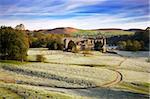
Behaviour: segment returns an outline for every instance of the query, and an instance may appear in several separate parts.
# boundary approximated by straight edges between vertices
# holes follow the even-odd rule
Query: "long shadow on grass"
[[[135,93],[123,91],[108,89],[110,88],[91,88],[87,89],[78,89],[70,90],[74,93],[82,96],[91,97],[92,99],[96,98],[97,99],[149,99],[149,96],[147,95]]]
[[[71,65],[81,66],[94,67],[108,67],[108,65],[104,65],[92,64],[77,64],[69,63],[65,63],[53,62],[45,62],[45,63],[58,64]]]

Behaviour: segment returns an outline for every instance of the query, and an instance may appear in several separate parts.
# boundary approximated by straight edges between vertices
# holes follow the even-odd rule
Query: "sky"
[[[4,25],[6,26],[10,26],[14,27],[19,24],[24,24],[26,28],[27,29],[31,30],[46,29],[50,29],[58,27],[72,27],[82,29],[89,29],[110,28],[120,28],[124,29],[135,28],[139,28],[144,29],[149,26],[150,20],[149,10],[150,8],[149,6],[150,2],[149,0],[0,0],[0,26]]]

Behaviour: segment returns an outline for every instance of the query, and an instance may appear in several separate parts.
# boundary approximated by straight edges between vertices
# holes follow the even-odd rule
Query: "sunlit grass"
[[[29,62],[24,62],[12,60],[0,60],[0,66],[2,62],[3,63],[10,64],[20,65],[28,63]]]
[[[5,88],[1,88],[0,86],[0,99],[23,99],[23,97],[22,97],[16,93],[12,91]]]
[[[29,99],[74,99],[78,98],[80,99],[80,97],[74,96],[69,95],[60,93],[58,92],[47,91],[37,87],[24,85],[15,84],[7,83],[0,82],[0,92],[3,91],[3,95],[0,96],[5,97],[9,97],[9,96],[11,97],[7,99],[19,99],[23,98],[24,99],[24,98]],[[15,94],[13,93],[17,93],[17,95]],[[13,98],[13,96],[15,97],[17,98]],[[19,95],[18,97],[16,96]],[[19,97],[20,96],[22,97]]]
[[[143,83],[135,82],[123,82],[119,84],[118,83],[117,88],[121,88],[129,91],[138,93],[147,94],[149,95],[149,89],[150,83],[146,83],[142,82]]]

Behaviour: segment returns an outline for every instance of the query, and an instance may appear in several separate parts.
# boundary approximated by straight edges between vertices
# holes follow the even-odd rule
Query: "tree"
[[[126,45],[126,50],[130,50],[128,51],[132,50],[133,46],[133,44],[131,40],[127,40]]]
[[[39,32],[32,32],[32,34],[31,32],[29,36],[30,42],[30,47],[37,48],[41,47],[44,48],[46,47],[53,50],[62,50],[63,49],[62,46],[63,48],[62,42],[63,41],[61,41],[64,35],[58,34],[46,34]]]
[[[18,25],[14,28],[20,30],[25,30],[25,26],[22,24]]]
[[[42,55],[36,55],[36,61],[39,62],[44,62],[46,58]]]
[[[63,44],[58,40],[52,40],[48,42],[46,47],[50,50],[63,50]]]
[[[124,49],[126,49],[126,45],[127,45],[125,41],[119,41],[117,45],[119,46],[119,48],[123,50]]]
[[[140,50],[142,46],[140,42],[136,40],[135,41],[134,39],[133,44],[132,50],[135,51],[139,51]]]
[[[47,46],[49,49],[50,50],[57,50],[58,49],[58,45],[56,41],[52,41],[50,42],[49,42]]]
[[[150,32],[149,27],[145,30],[137,31],[133,37],[134,40],[137,40],[143,43],[141,43],[142,45],[142,50],[149,50],[149,41],[150,37],[149,39],[150,35]]]
[[[4,27],[0,27],[0,40],[1,38],[0,43],[0,56],[1,54],[2,58],[7,59],[20,60],[22,61],[26,59],[27,51],[29,47],[28,37],[27,36],[23,31],[14,29],[10,27],[6,27],[2,26]]]

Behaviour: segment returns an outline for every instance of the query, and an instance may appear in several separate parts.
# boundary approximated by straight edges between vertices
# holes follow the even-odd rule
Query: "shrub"
[[[150,58],[149,56],[146,60],[149,64],[150,62]]]
[[[73,53],[78,53],[79,51],[74,45],[71,51]]]
[[[82,54],[87,55],[92,55],[91,51],[88,50],[84,50],[82,53]]]
[[[42,55],[36,55],[36,61],[40,62],[44,62],[45,61],[45,57]]]

